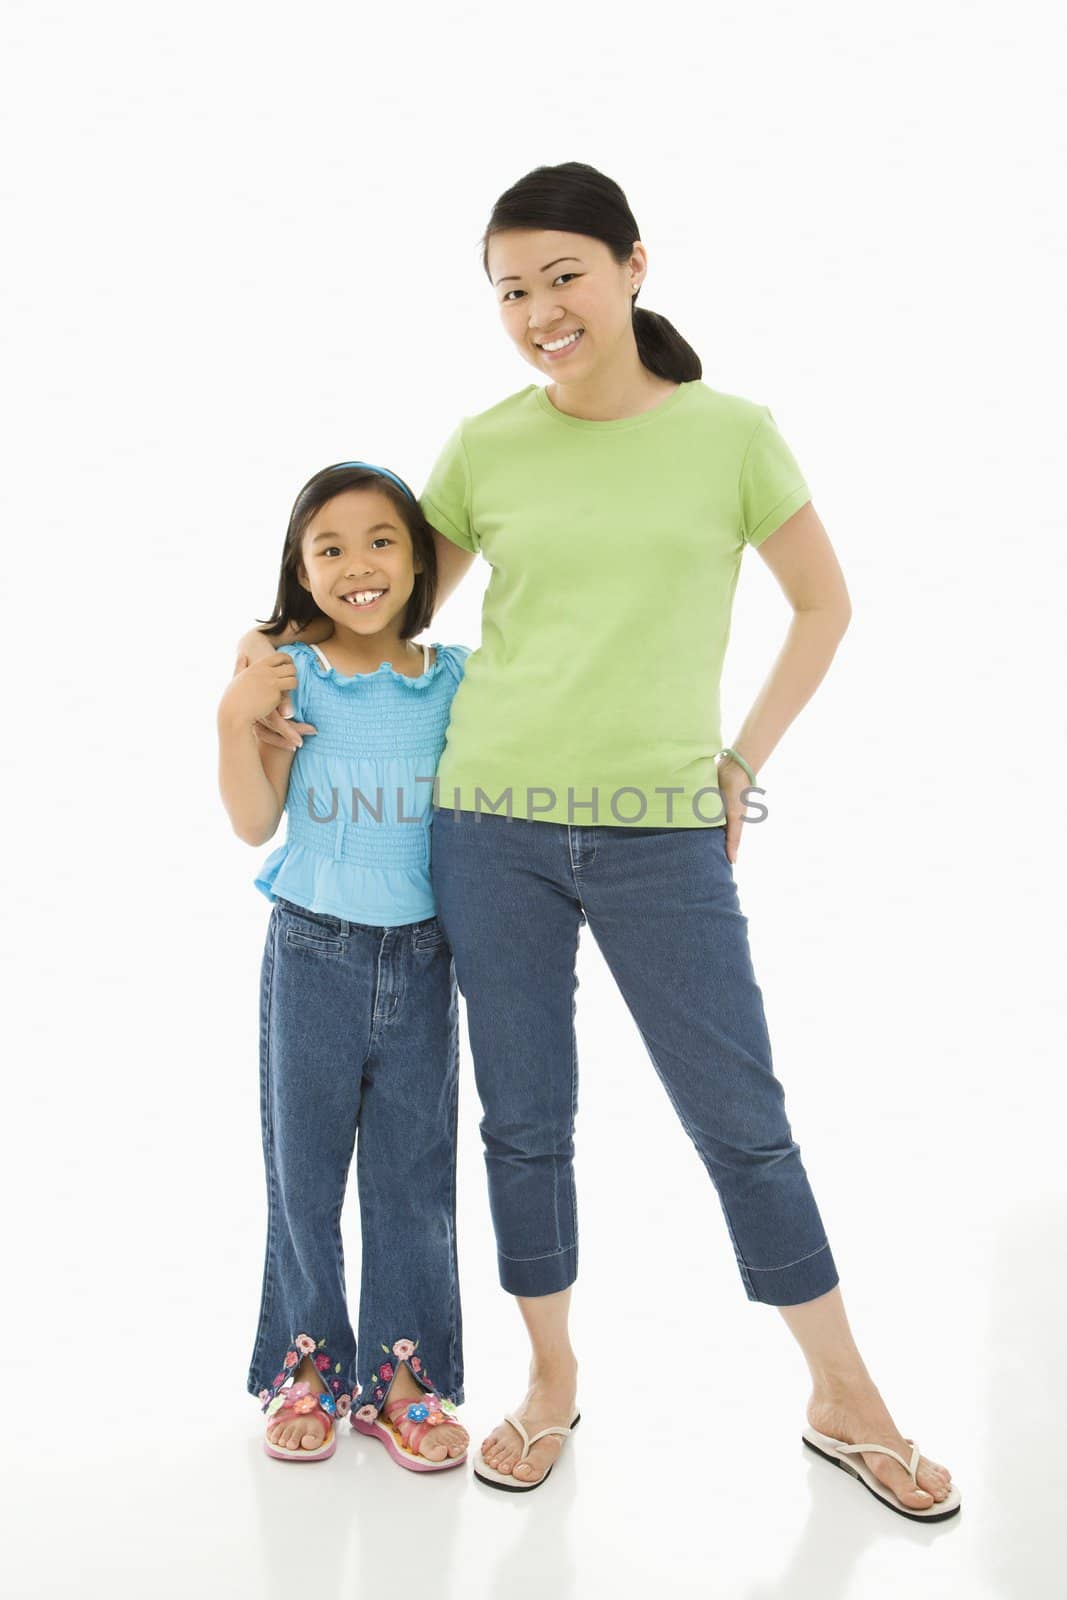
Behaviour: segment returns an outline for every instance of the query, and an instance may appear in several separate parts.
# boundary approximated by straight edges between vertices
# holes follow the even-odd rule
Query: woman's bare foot
[[[317,1396],[326,1389],[309,1355],[304,1357],[294,1372],[294,1382],[308,1382],[311,1397],[316,1401],[315,1409],[296,1416],[288,1407],[270,1422],[266,1431],[267,1440],[277,1448],[314,1450],[320,1447],[325,1439],[332,1418],[317,1404]]]
[[[822,1433],[847,1443],[878,1443],[890,1447],[907,1460],[911,1453],[911,1444],[898,1432],[879,1392],[870,1379],[865,1377],[848,1384],[828,1381],[816,1386],[808,1403],[807,1418],[810,1426]],[[917,1466],[918,1490],[914,1489],[907,1471],[889,1456],[865,1452],[862,1458],[874,1475],[907,1509],[922,1510],[947,1498],[952,1479],[948,1469],[921,1456]]]
[[[441,1461],[448,1457],[457,1458],[465,1453],[469,1444],[469,1433],[458,1422],[450,1421],[433,1427],[426,1432],[418,1447],[418,1453],[431,1462]],[[417,1383],[405,1365],[400,1363],[389,1389],[387,1402],[397,1400],[424,1402],[427,1394]],[[402,1438],[407,1430],[398,1428]]]
[[[531,1436],[547,1426],[567,1426],[575,1412],[577,1387],[577,1362],[571,1359],[551,1369],[531,1370],[530,1386],[525,1399],[515,1413]],[[562,1435],[551,1435],[533,1445],[525,1461],[520,1461],[523,1441],[510,1423],[503,1422],[488,1435],[482,1444],[482,1454],[486,1465],[496,1471],[514,1475],[517,1481],[524,1483],[538,1483],[558,1458],[564,1442]]]

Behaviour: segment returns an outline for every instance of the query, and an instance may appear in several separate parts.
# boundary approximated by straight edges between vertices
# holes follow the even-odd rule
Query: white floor
[[[263,1215],[253,1040],[248,1038],[246,994],[231,994],[204,1049],[200,1009],[175,1006],[171,1048],[185,1065],[166,1090],[163,1065],[115,1037],[114,1080],[68,1108],[73,1123],[94,1114],[102,1143],[72,1137],[48,1170],[52,1221],[8,1229],[33,1278],[38,1320],[15,1333],[21,1360],[41,1380],[19,1438],[3,1458],[5,1592],[19,1598],[69,1594],[111,1600],[313,1595],[488,1597],[711,1594],[744,1600],[1037,1599],[1063,1595],[1062,1187],[1048,1154],[1056,1133],[1029,1110],[1041,1064],[1031,1051],[1026,1072],[1001,1072],[1013,1023],[1009,1008],[958,1023],[965,973],[948,956],[929,981],[944,999],[926,1010],[926,1043],[904,1050],[910,1018],[887,1008],[877,1029],[863,1021],[884,981],[840,942],[846,980],[829,979],[817,936],[794,966],[802,987],[765,982],[779,1068],[830,1233],[859,1342],[904,1431],[953,1468],[965,1500],[962,1515],[940,1528],[899,1519],[800,1445],[806,1372],[775,1311],[744,1299],[714,1196],[654,1077],[587,932],[582,931],[579,1033],[583,1070],[579,1137],[582,1270],[574,1310],[584,1418],[551,1480],[532,1496],[495,1494],[463,1471],[427,1479],[399,1471],[376,1443],[347,1432],[330,1462],[299,1468],[264,1456],[258,1406],[242,1391],[258,1301]],[[515,1306],[497,1288],[469,1062],[464,1059],[460,1215],[469,1425],[477,1437],[522,1395],[523,1347]],[[117,1033],[144,1029],[153,993],[118,975],[110,997]],[[221,962],[228,926],[204,921],[193,954],[202,987]],[[922,950],[908,954],[913,1017],[928,1005]],[[352,1276],[358,1255],[354,1215],[345,1217]],[[779,926],[764,966],[778,968]],[[253,993],[254,957],[238,961]],[[861,1074],[849,1040],[864,1039]],[[753,871],[748,900],[765,893]],[[165,940],[155,959],[170,970]]]

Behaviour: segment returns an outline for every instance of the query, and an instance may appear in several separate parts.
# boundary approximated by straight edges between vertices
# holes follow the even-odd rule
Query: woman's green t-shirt
[[[559,411],[536,383],[458,424],[434,465],[420,502],[429,523],[458,545],[483,554],[493,569],[483,604],[481,643],[468,658],[438,769],[437,805],[559,823],[675,827],[722,826],[715,757],[721,749],[719,689],[743,547],[760,544],[811,497],[800,470],[767,408],[692,380],[642,415],[605,422],[574,418]]]

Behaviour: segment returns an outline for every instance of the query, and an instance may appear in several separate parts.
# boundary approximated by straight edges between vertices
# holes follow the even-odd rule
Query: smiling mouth
[[[584,328],[578,328],[571,333],[556,340],[541,343],[535,341],[538,348],[550,354],[555,354],[578,343],[585,332]]]
[[[375,603],[387,593],[388,589],[375,589],[371,590],[354,591],[340,597],[345,602],[356,609],[364,609]]]

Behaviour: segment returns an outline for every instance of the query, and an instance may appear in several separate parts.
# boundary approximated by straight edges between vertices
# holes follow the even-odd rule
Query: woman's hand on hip
[[[717,765],[717,785],[722,798],[722,805],[726,812],[726,854],[732,865],[737,861],[745,818],[746,803],[742,797],[744,793],[751,786],[747,773],[728,756]]]

